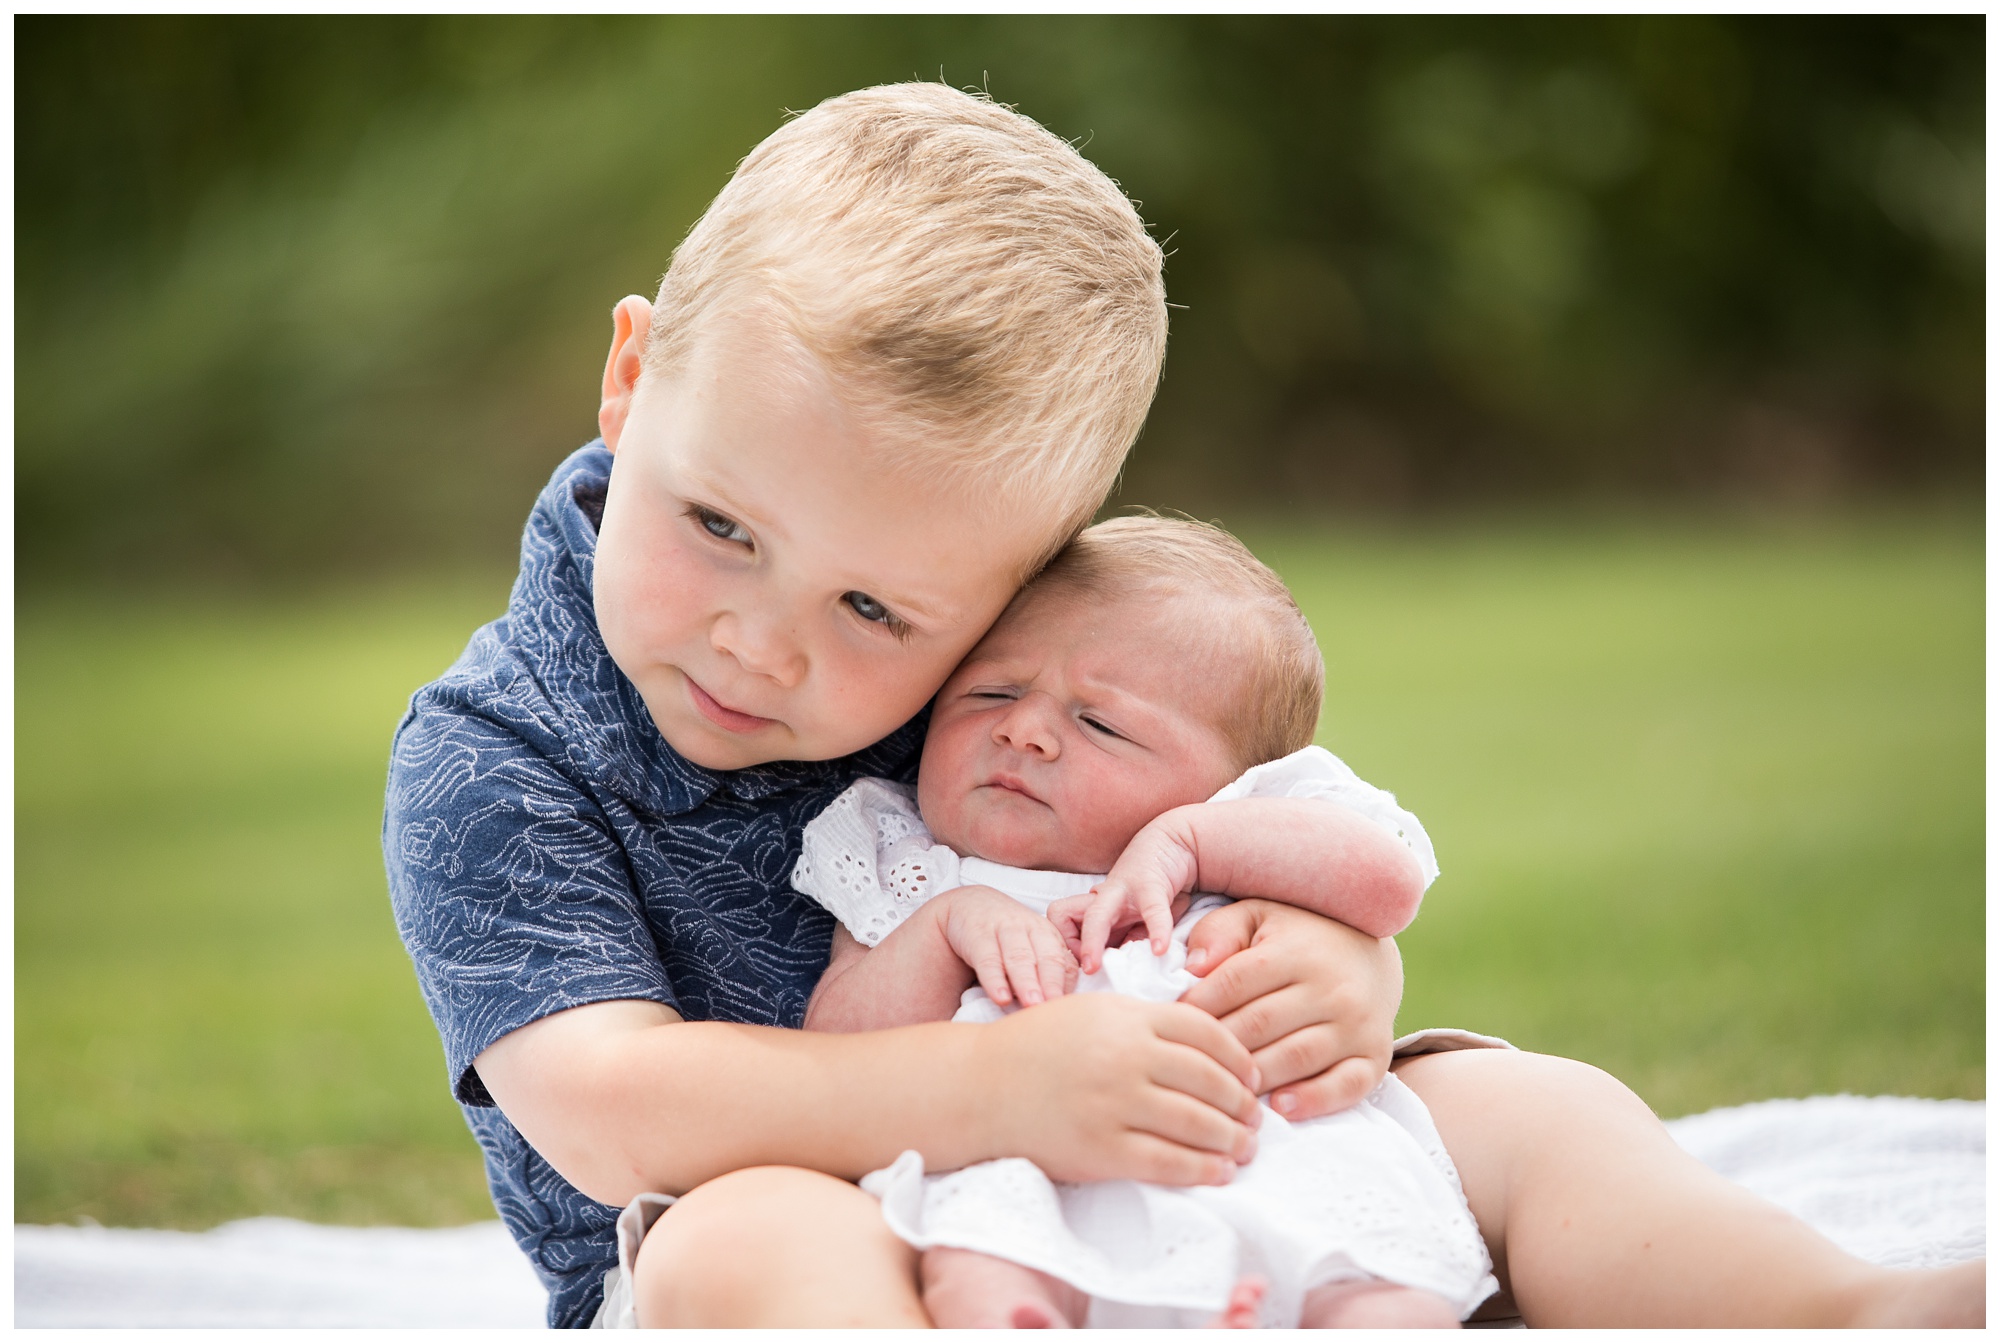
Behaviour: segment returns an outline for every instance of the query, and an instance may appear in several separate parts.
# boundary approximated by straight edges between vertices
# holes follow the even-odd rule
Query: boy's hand
[[[973,1075],[993,1080],[998,1091],[978,1110],[988,1127],[981,1144],[991,1151],[1029,1157],[1053,1179],[1073,1181],[1127,1178],[1174,1185],[1224,1184],[1256,1153],[1257,1073],[1248,1050],[1214,1018],[1180,1003],[1147,1003],[1114,994],[1080,994],[979,1027],[971,1039],[979,1055]]]
[[[1188,970],[1205,977],[1179,1000],[1213,1014],[1252,1053],[1275,1109],[1293,1120],[1341,1111],[1363,1098],[1379,1083],[1389,1064],[1394,1021],[1402,990],[1400,958],[1393,940],[1374,938],[1326,918],[1285,905],[1251,899],[1211,912],[1196,925],[1189,939]]]
[[[1087,974],[1099,970],[1106,946],[1121,944],[1143,924],[1154,955],[1166,953],[1183,896],[1194,890],[1199,869],[1187,807],[1170,810],[1141,829],[1128,844],[1103,882],[1087,895],[1067,898],[1051,905],[1048,915]]]
[[[953,953],[972,969],[981,987],[996,1004],[1032,1006],[1064,996],[1074,988],[1078,973],[1075,961],[1053,923],[991,887],[967,885],[937,898],[943,909],[939,927]]]

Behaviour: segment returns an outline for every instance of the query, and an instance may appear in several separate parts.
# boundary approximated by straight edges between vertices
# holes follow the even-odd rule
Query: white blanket
[[[1673,1121],[1667,1125],[1680,1145],[1713,1169],[1794,1213],[1858,1258],[1897,1268],[1939,1267],[1985,1256],[1985,1102],[1840,1095],[1766,1102],[1718,1110]]]
[[[199,1233],[78,1226],[15,1226],[15,1325],[20,1326],[420,1326],[539,1327],[544,1296],[533,1274],[498,1222],[441,1230],[323,1227],[277,1218],[257,1218]],[[1858,1257],[1897,1267],[1935,1266],[1981,1257],[1985,1246],[1985,1102],[1836,1096],[1775,1101],[1714,1111],[1668,1123],[1678,1142],[1708,1165],[1795,1213]]]

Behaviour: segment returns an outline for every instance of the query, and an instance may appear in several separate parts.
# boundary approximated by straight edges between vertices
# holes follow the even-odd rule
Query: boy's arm
[[[1253,1065],[1237,1034],[1194,1006],[1147,1004],[1105,995],[1077,995],[978,1029],[939,1024],[847,1036],[682,1019],[656,941],[634,889],[627,857],[594,800],[557,767],[563,742],[530,714],[499,720],[460,701],[486,695],[482,680],[448,681],[420,693],[397,736],[384,815],[383,844],[396,920],[444,1043],[458,1099],[475,1107],[497,1103],[529,1143],[586,1196],[616,1205],[645,1190],[677,1193],[745,1165],[802,1165],[853,1179],[915,1146],[939,1166],[1023,1154],[1062,1179],[1136,1178],[1175,1184],[1221,1181],[1254,1144]]]
[[[841,927],[835,929],[832,960],[815,991],[803,1023],[807,1030],[854,1032],[949,1020],[975,977],[995,1003],[1005,1006],[1017,998],[1028,1006],[1061,996],[1074,986],[1076,965],[1052,923],[991,888],[967,885],[928,900],[871,950]]]
[[[1053,906],[1051,916],[1070,938],[1084,968],[1093,971],[1114,930],[1142,921],[1157,951],[1164,951],[1172,923],[1171,903],[1177,896],[1194,891],[1271,900],[1314,912],[1376,938],[1395,935],[1414,918],[1426,884],[1416,856],[1383,827],[1340,804],[1317,798],[1251,798],[1176,807],[1149,824],[1133,839],[1095,893]]]
[[[630,1000],[598,1003],[550,1015],[505,1036],[477,1055],[478,1076],[510,1121],[559,1174],[594,1200],[617,1206],[646,1190],[678,1194],[729,1171],[762,1165],[795,1165],[854,1180],[914,1147],[939,1171],[1005,1155],[1026,1155],[1058,1180],[1132,1178],[1171,1184],[1223,1183],[1255,1151],[1255,1071],[1237,1037],[1203,1010],[1180,1004],[1150,1004],[1111,995],[1074,995],[978,1028],[941,1023],[854,1034],[830,1034],[715,1022],[686,1022],[664,1005]]]

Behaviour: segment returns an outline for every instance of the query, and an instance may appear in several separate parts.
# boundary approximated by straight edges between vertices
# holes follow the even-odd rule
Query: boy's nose
[[[760,622],[747,620],[732,612],[725,612],[712,620],[710,638],[711,648],[735,661],[751,674],[771,680],[784,688],[794,688],[803,677],[806,661],[797,643],[788,636],[779,621]]]
[[[993,733],[994,741],[1015,750],[1052,761],[1060,755],[1061,742],[1058,712],[1046,696],[1031,692],[1015,702],[996,722]]]

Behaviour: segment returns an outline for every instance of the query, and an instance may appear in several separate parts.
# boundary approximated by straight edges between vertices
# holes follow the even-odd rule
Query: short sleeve
[[[958,858],[949,848],[934,844],[918,810],[913,786],[870,777],[854,783],[805,826],[800,857],[791,876],[794,888],[826,908],[863,945],[873,947],[935,895],[961,885]]]
[[[467,1105],[493,1104],[471,1063],[489,1045],[520,1027],[567,1008],[622,998],[678,1004],[635,891],[623,850],[592,798],[515,731],[461,705],[437,703],[421,691],[394,742],[385,810],[383,844],[394,913],[426,1001],[443,1038],[456,1096]]]
[[[1318,798],[1342,805],[1390,831],[1417,857],[1427,890],[1440,873],[1432,844],[1418,817],[1398,805],[1394,795],[1360,779],[1349,766],[1323,748],[1315,745],[1249,770],[1209,800],[1226,801],[1252,797]]]

